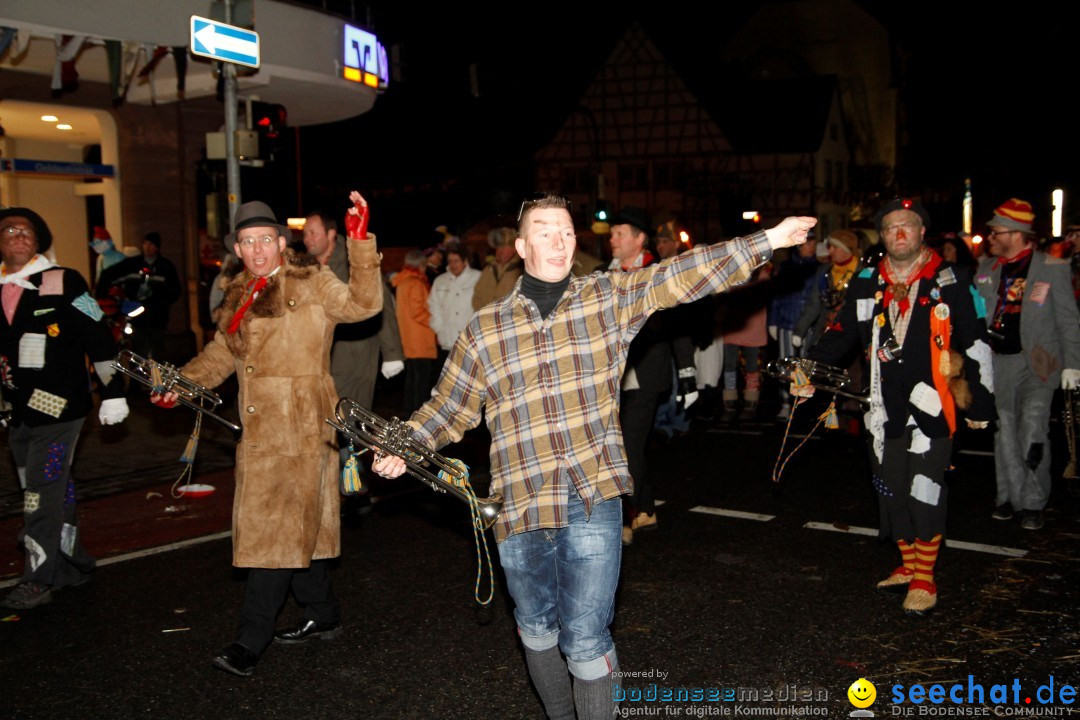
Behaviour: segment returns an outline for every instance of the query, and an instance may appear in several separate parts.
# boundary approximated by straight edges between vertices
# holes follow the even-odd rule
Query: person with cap
[[[104,270],[126,259],[124,253],[115,248],[113,239],[107,229],[101,226],[94,226],[93,235],[89,244],[98,257],[95,266],[94,278],[96,283]]]
[[[113,288],[117,288],[128,307],[121,309],[131,317],[132,337],[132,351],[146,358],[161,359],[171,306],[178,300],[181,294],[180,281],[174,264],[160,254],[162,239],[158,232],[149,232],[144,238],[142,245],[142,255],[124,259],[103,271],[95,289],[97,298],[107,298]],[[144,309],[139,314],[130,314],[130,308],[140,306]]]
[[[898,198],[881,207],[874,220],[888,253],[876,267],[863,268],[850,282],[838,320],[807,353],[809,359],[842,367],[855,351],[864,351],[870,362],[869,407],[864,420],[870,436],[872,482],[879,498],[880,538],[897,543],[903,563],[876,586],[881,593],[904,593],[903,609],[907,615],[922,617],[936,607],[938,591],[933,572],[946,528],[948,489],[944,478],[950,460],[952,439],[962,413],[968,428],[986,428],[993,417],[991,354],[970,276],[965,269],[952,266],[924,244],[930,217],[922,205],[915,200]],[[812,392],[812,388],[792,388],[793,395]]]
[[[1015,512],[1022,511],[1021,527],[1032,531],[1044,526],[1043,512],[1051,491],[1049,432],[1049,418],[1053,394],[1058,386],[1068,391],[1080,387],[1080,318],[1072,291],[1070,265],[1064,260],[1050,257],[1034,247],[1034,214],[1031,204],[1013,197],[997,208],[988,223],[987,237],[991,256],[980,260],[976,282],[990,334],[998,421],[995,439],[996,508],[991,515],[996,520],[1010,520]]]
[[[632,543],[634,531],[657,528],[654,488],[647,464],[645,450],[660,401],[672,388],[672,378],[670,368],[673,362],[672,345],[674,323],[670,315],[656,313],[649,318],[630,344],[625,371],[622,377],[619,414],[630,475],[633,480],[633,493],[629,495],[622,540],[627,546]],[[611,220],[610,242],[613,258],[608,269],[614,273],[631,272],[654,265],[658,260],[648,247],[652,226],[651,219],[643,208],[628,205]],[[693,372],[693,358],[690,352],[684,359]]]
[[[568,200],[549,193],[521,204],[516,248],[526,270],[512,294],[479,310],[459,337],[430,400],[408,420],[415,440],[436,450],[459,439],[484,416],[491,433],[491,492],[501,492],[505,500],[494,530],[529,673],[549,718],[611,719],[616,710],[613,688],[621,674],[611,633],[621,556],[621,496],[632,489],[619,422],[619,386],[631,343],[653,312],[698,299],[743,281],[778,248],[801,243],[816,220],[790,217],[774,228],[722,244],[701,247],[649,266],[626,250],[628,271],[572,276],[571,268],[577,241]],[[400,456],[376,458],[372,470],[386,477],[399,477],[406,469]],[[635,213],[631,236],[647,231],[649,219]]]
[[[119,423],[128,416],[123,380],[111,365],[117,351],[99,305],[90,294],[85,281],[77,271],[56,265],[46,256],[53,239],[45,219],[29,208],[13,207],[0,211],[0,284],[3,310],[0,327],[0,393],[11,412],[8,438],[24,497],[24,525],[20,537],[25,550],[25,567],[18,584],[0,603],[10,609],[26,610],[51,601],[53,590],[87,583],[96,563],[80,543],[71,466],[78,435],[92,407],[87,359],[97,372],[101,402],[98,417],[103,426]]]
[[[809,295],[792,333],[792,346],[796,349],[812,347],[835,323],[843,304],[848,285],[860,268],[861,253],[857,235],[849,230],[838,229],[830,232],[824,241],[829,261],[818,270],[814,283],[816,290]]]
[[[264,202],[246,202],[236,209],[233,232],[225,238],[243,262],[243,271],[226,280],[216,338],[180,370],[187,379],[211,389],[237,374],[243,435],[237,447],[232,534],[234,566],[248,569],[238,637],[213,658],[214,667],[239,676],[250,676],[269,643],[297,644],[314,638],[331,639],[341,632],[340,606],[330,585],[329,562],[340,554],[340,501],[334,431],[324,420],[332,416],[338,399],[328,367],[334,326],[373,318],[382,308],[380,265],[374,236],[367,232],[368,207],[358,192],[350,195],[353,205],[346,218],[349,284],[340,281],[330,268],[287,248],[290,231]],[[298,626],[275,632],[275,620],[290,590],[305,610]],[[150,399],[165,406],[176,400],[174,392]]]
[[[494,252],[490,261],[481,272],[473,291],[472,306],[474,310],[478,310],[488,304],[504,297],[512,291],[522,273],[522,265],[514,247],[516,233],[513,228],[499,227],[491,230],[488,234],[488,243]]]

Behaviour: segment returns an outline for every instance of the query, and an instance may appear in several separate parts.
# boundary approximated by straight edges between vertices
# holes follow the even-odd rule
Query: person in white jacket
[[[467,252],[460,247],[456,246],[446,250],[447,260],[446,271],[435,278],[428,300],[429,310],[431,315],[430,326],[436,333],[442,357],[446,356],[474,313],[472,302],[474,288],[481,276],[481,272],[469,266]]]

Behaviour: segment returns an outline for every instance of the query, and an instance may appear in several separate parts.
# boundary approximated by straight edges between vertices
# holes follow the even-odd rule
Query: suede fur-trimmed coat
[[[315,260],[284,251],[284,264],[250,306],[236,333],[228,335],[227,326],[244,299],[247,272],[223,280],[224,296],[218,320],[218,335],[180,371],[196,383],[213,388],[236,372],[239,386],[239,409],[244,432],[237,449],[233,519],[233,564],[238,567],[275,568],[306,568],[311,561],[340,555],[338,455],[334,445],[335,431],[324,422],[333,412],[338,398],[328,367],[335,324],[363,321],[382,309],[382,284],[373,234],[364,241],[348,240],[350,279],[348,286]]]

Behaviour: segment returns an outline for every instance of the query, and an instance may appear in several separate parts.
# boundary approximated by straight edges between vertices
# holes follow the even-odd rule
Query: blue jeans
[[[531,531],[510,536],[499,545],[499,555],[509,591],[515,602],[515,617],[522,643],[531,650],[542,651],[558,645],[565,656],[571,674],[583,680],[603,678],[618,664],[609,628],[614,616],[614,601],[621,561],[622,505],[619,497],[594,505],[590,517],[586,517],[584,503],[572,486],[569,492],[566,527]]]

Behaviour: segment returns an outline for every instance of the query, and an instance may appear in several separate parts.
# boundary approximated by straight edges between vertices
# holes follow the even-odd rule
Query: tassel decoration
[[[838,429],[839,427],[838,417],[835,404],[835,396],[826,411],[818,418],[824,423],[824,427],[828,430]]]
[[[353,445],[350,444],[348,450],[349,457],[344,466],[341,476],[341,492],[345,495],[355,495],[364,491],[358,459],[359,455],[368,450],[366,448],[357,453]]]

